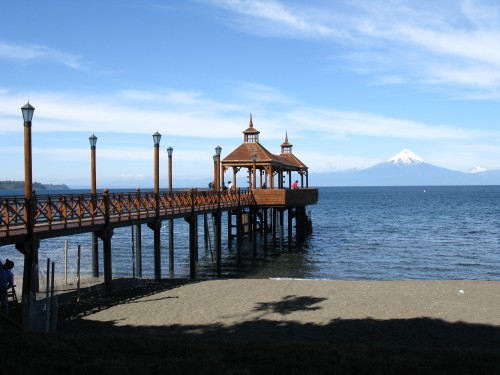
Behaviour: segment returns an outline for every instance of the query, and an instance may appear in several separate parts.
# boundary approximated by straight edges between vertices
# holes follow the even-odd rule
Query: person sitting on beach
[[[291,188],[293,189],[297,189],[299,188],[298,184],[298,180],[295,180],[292,185]]]
[[[14,266],[14,262],[13,262],[6,258],[5,264],[0,261],[0,283],[1,295],[2,313],[6,316],[8,316],[9,309],[8,308],[8,290],[13,287],[14,283],[13,273],[11,271]]]

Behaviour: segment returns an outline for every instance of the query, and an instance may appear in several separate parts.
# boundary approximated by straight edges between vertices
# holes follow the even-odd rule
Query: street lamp
[[[220,181],[221,181],[220,174],[220,157],[222,149],[219,145],[215,148],[216,156],[216,191],[220,191],[221,190]]]
[[[253,167],[253,183],[252,188],[255,189],[256,189],[256,167],[257,155],[255,154],[252,155]]]
[[[31,132],[31,123],[33,115],[35,108],[29,104],[29,100],[28,103],[21,108],[24,121],[24,142],[25,164],[25,198],[31,198],[32,194],[32,155]]]
[[[216,190],[217,178],[217,156],[215,153],[213,156],[214,167],[213,174],[213,180],[212,187],[215,191]]]
[[[93,133],[89,138],[89,140],[91,148],[91,194],[96,194],[96,149],[97,137]]]
[[[159,194],[159,148],[161,136],[161,134],[157,131],[153,134],[154,146],[155,149],[154,154],[154,192],[155,194]]]
[[[93,133],[89,138],[90,145],[91,149],[91,203],[92,215],[96,214],[94,211],[97,204],[96,189],[96,149],[97,137]],[[92,256],[92,268],[94,277],[99,277],[98,247],[97,233],[93,231],[92,236],[91,250]]]
[[[168,159],[168,167],[169,171],[168,182],[168,190],[170,194],[172,191],[172,159],[173,149],[170,145],[167,149]]]

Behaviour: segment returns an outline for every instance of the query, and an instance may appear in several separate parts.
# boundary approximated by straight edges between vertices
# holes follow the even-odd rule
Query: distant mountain
[[[311,186],[420,186],[443,185],[500,185],[500,170],[494,170],[490,171],[483,168],[475,169],[473,173],[466,173],[452,170],[440,167],[427,163],[421,158],[409,150],[405,149],[386,161],[365,169],[336,172],[311,174],[309,177],[309,182]]]

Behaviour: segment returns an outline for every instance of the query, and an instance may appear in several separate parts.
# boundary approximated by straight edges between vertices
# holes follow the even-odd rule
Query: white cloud
[[[500,89],[500,48],[500,3],[492,1],[483,1],[439,2],[429,1],[405,2],[397,0],[363,1],[338,1],[334,3],[308,2],[306,6],[298,2],[227,0],[212,0],[210,3],[245,18],[238,24],[249,25],[245,30],[254,34],[256,29],[262,34],[273,37],[286,35],[300,39],[305,37],[316,38],[331,42],[335,62],[345,58],[351,63],[347,68],[361,73],[366,72],[381,76],[370,78],[374,83],[383,84],[413,83],[444,88],[452,85],[451,96],[456,97],[456,88],[466,91],[484,88],[482,95],[497,100]],[[265,22],[265,27],[256,27],[254,22]],[[284,26],[289,33],[283,31]]]
[[[26,62],[44,60],[63,65],[75,70],[87,71],[88,69],[82,61],[81,57],[77,55],[64,52],[46,46],[33,44],[21,45],[14,45],[0,42],[0,58]]]

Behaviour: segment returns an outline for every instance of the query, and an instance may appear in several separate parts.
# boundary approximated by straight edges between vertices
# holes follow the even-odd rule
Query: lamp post
[[[159,149],[161,134],[157,131],[153,134],[154,146],[154,192],[156,211],[156,219],[151,227],[154,233],[154,271],[156,280],[161,280],[161,253],[160,236],[161,222],[159,219],[159,214],[160,210],[159,205],[160,200],[159,197]]]
[[[172,276],[174,269],[174,220],[170,218],[169,223],[169,269]],[[173,149],[170,145],[167,149],[168,159],[168,168],[169,172],[168,181],[168,190],[170,195],[172,192],[172,159]]]
[[[215,190],[216,190],[217,178],[217,156],[215,153],[213,156],[214,167],[213,174],[214,178],[213,179],[213,184],[212,188]]]
[[[253,181],[252,188],[255,189],[256,189],[256,165],[257,155],[255,154],[252,155],[253,169]]]
[[[33,238],[34,222],[34,212],[35,206],[33,198],[32,179],[32,152],[31,131],[32,119],[35,108],[28,103],[21,108],[24,121],[24,148],[25,170],[25,198],[26,204],[24,214],[27,232],[28,232],[27,241],[22,244],[24,259],[24,264],[22,302],[22,324],[25,329],[31,329],[30,316],[32,301],[30,297],[31,293],[38,291],[38,271],[36,267],[38,263],[38,253],[39,241]]]
[[[97,137],[93,133],[89,138],[90,145],[91,149],[91,204],[92,214],[93,216],[96,205],[97,198],[96,193],[96,149]],[[92,265],[93,277],[99,277],[98,252],[98,244],[97,235],[94,231],[92,234],[91,252],[92,254]]]
[[[173,149],[170,145],[167,149],[168,159],[168,168],[169,172],[168,179],[168,190],[170,194],[172,191],[172,159]]]
[[[91,149],[91,194],[94,195],[96,194],[96,149],[97,137],[93,133],[89,138],[90,145]]]
[[[154,192],[155,194],[159,194],[159,148],[161,136],[161,134],[157,131],[153,134],[154,146],[155,149],[154,154]]]
[[[32,119],[35,108],[28,103],[21,108],[24,121],[24,143],[25,165],[25,198],[31,198],[32,194],[32,152],[31,131]]]
[[[220,181],[221,181],[220,174],[220,157],[222,149],[219,145],[215,148],[216,156],[216,191],[220,191],[221,190]]]

